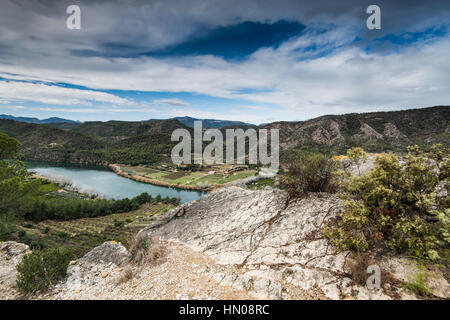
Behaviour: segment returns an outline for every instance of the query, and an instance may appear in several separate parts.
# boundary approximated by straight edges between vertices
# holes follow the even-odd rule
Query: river
[[[66,166],[50,163],[27,161],[26,164],[29,170],[32,170],[44,177],[53,178],[58,178],[63,177],[71,181],[76,188],[83,192],[95,192],[106,198],[113,199],[131,198],[145,192],[153,196],[160,194],[163,198],[167,196],[172,197],[179,197],[182,203],[189,202],[197,199],[203,195],[207,194],[207,192],[203,192],[188,190],[184,190],[159,186],[137,182],[120,176],[109,170],[101,168]]]

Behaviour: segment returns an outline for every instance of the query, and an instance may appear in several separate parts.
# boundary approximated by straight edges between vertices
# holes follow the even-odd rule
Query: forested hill
[[[192,128],[174,119],[137,122],[115,121],[101,122],[33,124],[0,119],[0,131],[19,140],[21,144],[19,154],[22,159],[95,164],[120,163],[129,164],[146,164],[169,161],[172,147],[176,144],[170,141],[171,133],[178,128],[183,128],[192,132]],[[359,146],[371,152],[392,151],[404,152],[408,145],[417,144],[423,148],[434,143],[441,143],[449,147],[450,135],[450,107],[445,105],[436,107],[389,112],[357,113],[341,115],[327,115],[306,121],[294,122],[275,122],[258,127],[268,129],[275,128],[280,129],[280,142],[283,159],[286,154],[292,154],[292,150],[307,151],[317,151],[327,153],[343,153],[348,147]],[[233,128],[239,127],[233,124]]]
[[[176,144],[170,141],[171,133],[178,128],[192,130],[175,120],[155,120],[144,122],[122,122],[118,121],[100,122],[88,122],[76,125],[68,124],[58,127],[5,120],[0,120],[0,131],[20,141],[19,158],[27,160],[33,160],[105,165],[109,163],[122,163],[127,164],[150,163],[168,161],[172,147]]]

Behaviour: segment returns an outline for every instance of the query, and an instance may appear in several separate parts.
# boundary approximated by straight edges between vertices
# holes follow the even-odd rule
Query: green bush
[[[349,174],[342,187],[345,208],[336,223],[328,225],[324,230],[324,234],[338,249],[364,251],[371,247],[387,244],[390,249],[396,252],[405,253],[421,260],[436,261],[443,259],[442,254],[446,255],[445,247],[450,244],[448,197],[443,199],[436,197],[435,192],[437,185],[443,185],[449,190],[449,175],[445,172],[450,150],[440,147],[433,146],[431,153],[423,154],[416,146],[411,148],[405,160],[401,161],[397,156],[390,154],[381,154],[376,157],[374,168],[362,176],[356,176]]]
[[[408,292],[424,298],[431,297],[433,296],[433,292],[425,285],[425,283],[427,276],[423,266],[422,266],[420,271],[414,274],[410,277],[409,281],[404,281],[403,284],[403,288]]]
[[[124,226],[125,222],[123,221],[114,221],[114,226],[118,228],[120,228]]]
[[[257,190],[261,190],[268,186],[270,187],[274,187],[275,186],[275,182],[274,179],[270,178],[264,178],[262,179],[248,183],[247,186],[248,189]]]
[[[21,293],[33,293],[42,292],[49,288],[49,286],[64,278],[66,275],[67,268],[70,261],[74,257],[72,253],[66,249],[57,249],[53,248],[46,251],[34,251],[30,254],[26,255],[16,267],[18,273],[17,280],[17,287]]]
[[[140,205],[146,203],[163,202],[167,204],[179,204],[178,198],[168,198],[162,199],[160,195],[154,198],[145,192],[131,199],[127,198],[116,200],[98,199],[94,200],[59,198],[61,197],[52,198],[40,197],[31,202],[31,207],[25,215],[26,219],[37,222],[49,219],[60,220],[67,220],[85,217],[95,217],[108,215],[114,213],[128,212],[138,209]]]
[[[63,231],[58,231],[56,235],[60,238],[66,240],[70,239],[71,237],[72,236],[68,233]]]
[[[15,227],[13,222],[8,220],[7,218],[1,215],[0,216],[0,241],[4,241],[8,240],[11,234],[15,231]]]
[[[281,186],[286,189],[289,195],[290,199],[302,197],[309,192],[332,192],[336,191],[337,185],[334,173],[336,166],[335,162],[330,158],[324,155],[318,154],[305,154],[296,159],[292,160],[287,167],[288,171],[285,175],[281,177]]]

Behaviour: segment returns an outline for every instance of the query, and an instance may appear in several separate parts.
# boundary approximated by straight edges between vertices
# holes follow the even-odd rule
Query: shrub
[[[40,240],[31,240],[29,245],[31,250],[41,250],[46,248],[47,246],[48,245],[44,242]]]
[[[154,265],[159,263],[163,261],[167,253],[167,249],[161,242],[158,238],[150,238],[143,236],[137,235],[133,240],[130,247],[130,252],[132,256],[131,260],[134,264],[138,265],[142,265],[147,264]]]
[[[357,252],[353,256],[349,263],[349,271],[351,275],[352,280],[358,285],[365,286],[368,276],[367,272],[367,268],[375,263],[372,257],[365,253]]]
[[[337,168],[335,162],[329,157],[319,154],[308,154],[301,156],[297,159],[290,162],[287,167],[288,171],[281,179],[281,184],[288,192],[290,199],[302,197],[309,192],[335,192],[337,187],[334,171]]]
[[[118,228],[123,227],[125,223],[123,222],[125,221],[114,221],[114,226]]]
[[[50,198],[40,197],[30,202],[32,207],[25,213],[25,218],[36,222],[49,219],[62,220],[76,219],[83,217],[95,217],[108,215],[114,213],[128,212],[138,209],[141,204],[155,202],[155,199],[162,201],[161,196],[153,197],[147,193],[144,193],[131,199],[112,200],[100,199],[93,200],[62,198],[58,197],[54,198]],[[178,198],[167,198],[163,200],[167,203],[179,204]]]
[[[18,273],[17,280],[17,287],[21,293],[35,293],[45,291],[51,285],[62,279],[66,276],[67,268],[70,261],[73,257],[73,253],[65,249],[58,249],[54,248],[46,251],[34,251],[30,254],[26,255],[16,267]]]
[[[11,234],[15,231],[15,227],[14,223],[5,217],[1,215],[0,216],[0,241],[4,241],[8,240]]]
[[[420,271],[413,275],[412,276],[410,280],[408,281],[403,282],[403,286],[404,290],[412,294],[414,294],[420,297],[432,297],[433,295],[432,291],[426,287],[425,283],[427,275],[426,274],[424,270],[420,270]]]
[[[18,236],[21,238],[23,238],[27,235],[25,230],[21,230],[18,232]]]
[[[443,170],[448,157],[448,148],[445,156],[433,157],[429,154],[422,154],[417,147],[412,147],[405,160],[401,162],[397,156],[390,154],[381,154],[376,157],[374,168],[362,176],[350,175],[343,187],[344,210],[335,224],[330,224],[324,228],[324,234],[338,249],[347,250],[365,251],[370,247],[387,244],[390,249],[396,252],[404,252],[418,259],[432,261],[437,261],[441,259],[440,252],[446,254],[444,248],[450,243],[449,220],[450,211],[447,205],[448,198],[444,199],[437,198],[434,193],[438,184],[442,181],[448,190],[449,182],[449,177]]]
[[[256,181],[250,182],[247,184],[247,188],[254,190],[261,190],[268,186],[270,187],[274,187],[275,186],[275,182],[274,179],[270,178],[264,178]]]
[[[62,231],[58,232],[56,235],[60,238],[66,240],[70,239],[71,237],[71,235],[69,233]]]

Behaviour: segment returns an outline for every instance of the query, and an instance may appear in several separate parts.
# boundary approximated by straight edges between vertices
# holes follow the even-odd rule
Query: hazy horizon
[[[53,118],[58,118],[71,121],[76,121],[81,123],[88,122],[98,122],[119,121],[142,122],[154,120],[168,120],[178,118],[189,118],[201,120],[206,120],[229,121],[240,122],[247,123],[253,125],[260,125],[269,123],[273,122],[259,123],[254,123],[245,121],[225,119],[200,118],[198,118],[187,116],[179,116],[167,118],[152,119],[130,120],[113,119],[101,120],[87,120],[85,121],[76,119],[56,117],[40,118],[32,116],[18,116],[11,114],[6,114],[4,113],[0,115],[1,116],[5,115],[17,118],[31,118],[39,120],[39,121],[46,120]],[[433,108],[440,107],[449,107],[446,105],[433,106],[412,108],[400,109],[396,110],[380,111],[372,111],[362,112],[358,114],[384,112],[391,112],[412,110]],[[283,121],[286,122],[305,121],[312,120],[318,117],[310,118],[303,120],[282,120],[272,121],[275,122]],[[332,114],[325,114],[317,117],[326,116],[336,116],[348,114],[353,113],[357,113],[359,112],[348,112],[350,113]]]

